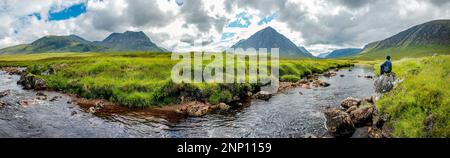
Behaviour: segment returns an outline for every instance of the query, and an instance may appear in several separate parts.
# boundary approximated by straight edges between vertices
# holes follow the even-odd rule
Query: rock
[[[369,75],[365,75],[364,77],[368,79],[373,79],[373,76]]]
[[[328,131],[332,136],[337,137],[348,137],[352,136],[355,131],[355,127],[349,115],[343,111],[337,108],[335,108],[329,107],[331,108],[327,108],[324,112],[324,114],[326,118],[326,127]]]
[[[0,92],[0,98],[4,97],[10,94],[10,90],[8,90]]]
[[[310,85],[308,84],[303,84],[301,87],[305,89],[311,89]]]
[[[303,93],[301,92],[298,93],[301,95],[303,95]]]
[[[369,138],[368,129],[370,127],[359,127],[361,128],[357,128],[354,133],[351,137],[354,138]]]
[[[95,106],[93,106],[97,109],[102,109],[104,106],[104,101],[100,100],[99,100],[95,102]]]
[[[368,97],[364,97],[362,101],[367,103],[374,104],[374,97],[372,96]]]
[[[356,77],[360,78],[363,76],[359,75]]]
[[[346,113],[349,113],[357,109],[359,107],[355,106],[353,106],[349,108],[346,110]]]
[[[219,109],[223,111],[225,111],[229,110],[230,106],[224,103],[220,103],[218,106]]]
[[[328,77],[332,77],[337,75],[337,72],[336,74],[337,70],[336,72],[325,72],[323,75],[323,76]]]
[[[349,72],[353,71],[351,70],[353,69],[348,69]]]
[[[42,100],[47,100],[47,96],[37,96],[37,98],[35,99]]]
[[[76,115],[78,113],[76,111],[72,111],[71,114],[71,116]]]
[[[43,90],[45,90],[47,87],[46,81],[41,78],[34,76],[36,75],[28,74],[22,74],[21,77],[17,83],[23,86],[25,90],[26,89]]]
[[[272,94],[268,92],[264,91],[261,91],[257,93],[253,96],[256,100],[257,99],[268,101],[272,96]]]
[[[55,96],[48,101],[52,101],[50,102],[58,101],[56,100],[60,97],[57,96]]]
[[[37,92],[36,95],[39,96],[48,96],[42,92]]]
[[[393,89],[396,82],[396,78],[395,73],[393,73],[386,75],[382,75],[375,80],[374,84],[375,92],[380,93],[386,93],[392,90]]]
[[[353,106],[359,106],[361,104],[361,100],[351,97],[349,97],[341,101],[341,107],[344,107],[342,108],[347,109]]]
[[[368,130],[368,134],[369,138],[383,138],[382,132],[381,130],[377,128],[369,127]]]
[[[253,95],[253,93],[249,91],[246,93],[247,98],[248,97],[254,96]]]
[[[330,84],[326,82],[322,82],[321,81],[320,86],[325,87],[329,87],[330,85]]]
[[[340,77],[345,77],[345,75],[341,74]]]
[[[196,117],[200,117],[205,115],[209,112],[210,106],[206,106],[205,104],[194,104],[187,107],[187,114],[190,116]]]
[[[373,106],[365,106],[367,107],[362,107],[350,112],[350,117],[355,127],[360,127],[368,125],[370,125],[374,122],[372,121],[375,111],[375,107]]]
[[[88,109],[88,113],[93,114],[97,112],[97,109],[95,107],[91,107]]]
[[[6,106],[8,104],[5,102],[0,100],[0,108],[2,108]]]

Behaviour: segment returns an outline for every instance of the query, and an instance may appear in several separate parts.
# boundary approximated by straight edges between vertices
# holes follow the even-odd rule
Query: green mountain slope
[[[416,57],[429,56],[435,54],[450,54],[450,20],[435,20],[419,25],[415,26],[386,39],[385,40],[373,42],[365,46],[363,50],[359,55],[359,58],[368,59],[377,59],[385,57],[386,55],[390,55],[396,58],[409,57]]]

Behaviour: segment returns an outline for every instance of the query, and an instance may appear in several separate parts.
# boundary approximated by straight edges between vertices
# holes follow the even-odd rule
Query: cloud
[[[361,47],[370,42],[386,38],[415,25],[437,19],[450,19],[450,1],[444,0],[344,0],[216,0],[104,0],[48,0],[44,1],[30,0],[1,0],[0,5],[0,47],[4,47],[22,43],[29,43],[45,35],[60,35],[77,34],[89,40],[101,40],[113,32],[123,32],[127,30],[138,31],[143,31],[157,44],[166,48],[177,50],[198,49],[190,45],[200,40],[209,49],[222,50],[240,40],[246,38],[265,27],[270,26],[275,28],[298,45],[304,46],[315,53],[328,51],[334,49],[349,47]],[[68,17],[55,21],[51,21],[51,13],[68,12],[66,9],[78,4],[86,4],[86,10],[70,14],[61,14]]]

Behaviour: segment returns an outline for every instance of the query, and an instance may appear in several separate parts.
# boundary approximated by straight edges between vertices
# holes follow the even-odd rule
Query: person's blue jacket
[[[380,67],[381,75],[385,73],[391,73],[392,69],[392,64],[390,60],[386,60]]]

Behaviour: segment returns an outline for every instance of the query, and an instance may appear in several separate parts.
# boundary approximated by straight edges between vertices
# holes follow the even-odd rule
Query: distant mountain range
[[[345,49],[338,49],[331,52],[319,55],[320,58],[337,58],[353,56],[359,54],[362,50],[363,49],[355,48],[347,48]]]
[[[76,35],[62,36],[46,36],[39,39],[29,44],[23,44],[5,48],[0,49],[0,54],[30,54],[35,53],[58,52],[98,52],[115,51],[119,52],[124,51],[137,51],[160,52],[166,52],[163,48],[159,47],[155,44],[142,32],[135,32],[127,31],[123,33],[114,33],[112,34],[102,41],[98,41],[92,42],[84,39]]]
[[[247,39],[243,40],[241,40],[231,47],[232,48],[243,48],[244,50],[249,48],[253,48],[257,49],[262,48],[267,48],[269,52],[271,48],[279,48],[279,52],[281,57],[293,57],[310,58],[314,58],[314,56],[310,53],[303,47],[298,47],[290,40],[283,35],[279,33],[274,29],[272,27],[268,27],[266,28],[261,30],[257,32],[251,36]]]
[[[421,24],[413,27],[399,33],[395,35],[384,40],[373,42],[366,45],[359,55],[359,56],[369,58],[375,58],[384,57],[385,55],[389,55],[399,57],[409,57],[424,56],[436,54],[450,54],[450,20],[436,20]]]

